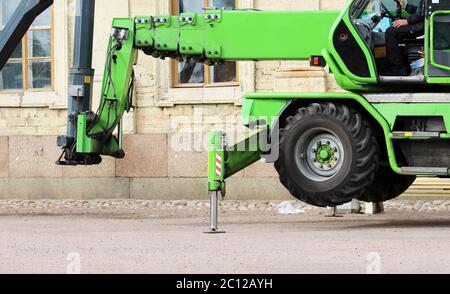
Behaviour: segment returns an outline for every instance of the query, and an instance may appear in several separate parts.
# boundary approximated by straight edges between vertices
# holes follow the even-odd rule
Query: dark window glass
[[[23,68],[22,63],[19,59],[19,61],[10,61],[8,62],[0,73],[0,89],[22,89],[23,87]]]
[[[35,57],[51,57],[51,34],[50,30],[38,30],[36,31],[30,31],[28,34],[28,57],[32,58]]]
[[[440,15],[435,17],[434,28],[434,52],[433,52],[436,63],[449,67],[450,67],[450,15]]]
[[[236,82],[237,67],[236,62],[226,62],[222,65],[210,67],[208,72],[204,65],[193,61],[187,63],[183,62],[179,62],[177,67],[178,73],[178,84],[196,84],[213,83]],[[203,7],[214,7],[222,9],[231,9],[235,8],[235,0],[179,0],[178,13],[183,13],[187,12],[192,13],[203,13]],[[205,74],[209,72],[209,75],[206,79]]]
[[[11,56],[7,64],[0,73],[0,89],[37,89],[50,88],[52,78],[51,29],[51,9],[48,9],[37,18],[26,35],[24,41],[20,43]],[[21,0],[0,0],[0,34],[11,18]],[[27,43],[27,48],[22,47]],[[29,81],[26,85],[24,81]]]
[[[28,87],[32,89],[51,88],[51,61],[30,61],[28,66],[29,66],[28,72],[29,78],[29,83]]]
[[[211,68],[210,75],[210,81],[213,83],[236,82],[236,70],[237,66],[236,62],[226,62],[221,65],[217,65]],[[235,0],[212,0],[212,6],[219,8],[231,9],[235,8]]]

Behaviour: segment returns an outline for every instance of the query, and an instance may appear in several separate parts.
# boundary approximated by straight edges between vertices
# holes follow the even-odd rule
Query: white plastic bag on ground
[[[280,214],[286,214],[284,215],[293,214],[299,214],[304,213],[306,212],[302,209],[294,207],[291,202],[286,201],[281,203],[277,206],[277,209]]]

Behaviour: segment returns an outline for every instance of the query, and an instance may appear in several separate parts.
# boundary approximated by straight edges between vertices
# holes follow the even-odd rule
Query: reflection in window
[[[236,62],[225,62],[225,63],[221,65],[213,66],[210,71],[210,81],[214,83],[235,82],[236,82],[237,69]]]
[[[435,62],[438,64],[450,67],[450,15],[437,15],[434,20],[434,25],[433,23],[434,29],[434,53],[433,51]]]
[[[228,9],[235,8],[235,0],[211,0],[213,1],[208,1],[212,3],[211,4],[210,6],[221,9]]]
[[[188,62],[179,62],[178,68],[179,70],[179,79],[180,83],[186,84],[187,83],[204,83],[204,64],[196,62],[192,60]]]
[[[23,87],[23,66],[21,61],[13,60],[12,60],[7,63],[3,69],[0,74],[0,87],[3,89],[22,89]]]
[[[28,64],[29,86],[27,87],[35,89],[45,88],[49,88],[51,85],[51,62],[47,61],[30,61]]]
[[[52,38],[51,23],[52,21],[51,8],[49,8],[38,17],[34,22],[26,35],[13,53],[8,62],[0,73],[0,90],[13,89],[42,89],[51,88],[52,84]],[[0,31],[4,29],[21,0],[0,0]]]
[[[178,73],[176,84],[195,84],[199,85],[236,82],[237,80],[237,66],[236,62],[226,62],[221,65],[212,66],[210,67],[192,60],[189,62],[177,62],[177,65],[176,69]],[[175,12],[178,13],[186,13],[185,12],[202,14],[205,7],[213,7],[221,9],[234,9],[236,0],[177,0],[176,3]]]

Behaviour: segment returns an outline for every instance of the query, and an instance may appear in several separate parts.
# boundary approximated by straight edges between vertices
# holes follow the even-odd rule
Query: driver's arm
[[[403,19],[397,20],[393,23],[394,28],[399,28],[403,26],[409,25],[413,26],[417,24],[423,23],[425,17],[423,11],[424,11],[423,7],[423,0],[422,0],[419,5],[419,6],[414,14],[410,15],[407,19]]]
[[[420,3],[418,8],[417,9],[416,13],[413,14],[409,16],[407,20],[409,25],[414,25],[419,23],[424,22],[423,5],[423,0]]]
[[[409,25],[412,25],[417,24],[424,21],[423,16],[419,14],[415,13],[415,14],[409,16],[407,20]]]

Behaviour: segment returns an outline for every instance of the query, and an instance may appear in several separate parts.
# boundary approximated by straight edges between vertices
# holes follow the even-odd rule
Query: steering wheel
[[[393,15],[389,10],[384,4],[382,1],[383,0],[380,0],[380,5],[383,11],[382,10],[382,14],[381,18],[386,17],[388,17],[394,21],[399,19],[401,18],[401,14],[402,8],[399,0],[394,0],[395,3],[396,1],[397,6],[396,15]]]
[[[385,5],[382,0],[379,0],[380,7],[382,11],[381,10],[381,14],[377,15],[375,15],[371,18],[371,22],[370,24],[366,23],[359,23],[368,29],[370,31],[371,31],[377,26],[384,17],[387,17],[394,21],[398,20],[402,18],[402,6],[400,2],[400,0],[393,0],[396,4],[397,6],[396,13],[394,16]]]

